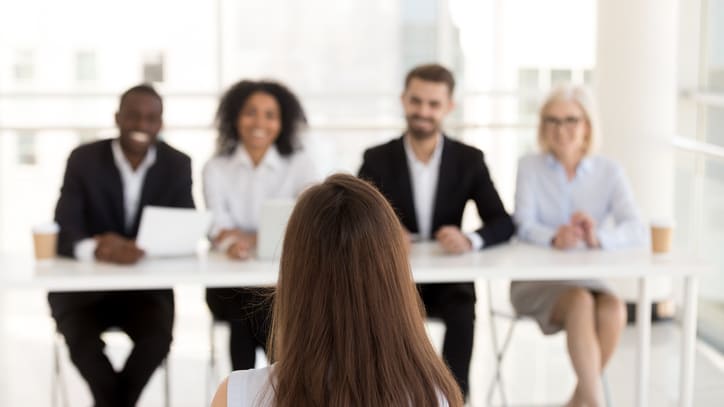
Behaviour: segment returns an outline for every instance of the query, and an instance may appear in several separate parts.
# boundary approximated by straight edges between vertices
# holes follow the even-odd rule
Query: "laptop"
[[[283,240],[287,223],[295,205],[295,200],[291,199],[276,199],[265,201],[262,205],[260,213],[260,217],[257,240],[257,258],[261,260],[278,260],[281,255]]]
[[[210,212],[187,208],[177,208],[150,206],[144,206],[136,242],[139,248],[143,249],[148,257],[165,257],[188,256],[196,255],[206,239],[205,236],[210,226],[211,218]]]

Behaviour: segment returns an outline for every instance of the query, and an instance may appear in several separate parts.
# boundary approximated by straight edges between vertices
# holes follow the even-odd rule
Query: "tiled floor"
[[[51,406],[51,369],[53,328],[43,292],[10,292],[5,298],[3,321],[5,331],[0,340],[0,406]],[[564,335],[542,337],[534,323],[525,321],[518,323],[504,367],[505,388],[510,402],[517,406],[543,405],[548,406],[562,405],[573,387],[574,378],[565,350]],[[176,290],[177,316],[175,339],[169,361],[171,374],[171,406],[196,407],[206,405],[206,380],[208,353],[209,318],[203,300],[203,291],[197,287],[181,287]],[[653,335],[650,405],[656,407],[675,406],[678,397],[679,333],[675,323],[655,325]],[[634,397],[635,330],[631,327],[626,330],[621,344],[606,373],[613,406],[632,406]],[[694,406],[701,407],[724,405],[724,358],[700,343],[697,349],[695,396]],[[480,292],[475,352],[473,356],[471,406],[484,406],[487,388],[492,372],[492,356],[485,299]],[[64,353],[64,365],[71,406],[90,406],[91,402],[87,389]],[[140,406],[163,406],[162,376],[157,373],[143,395]],[[108,337],[108,348],[113,360],[121,364],[130,345],[124,336]],[[223,328],[217,331],[218,347],[221,351],[220,369],[227,372],[226,333]],[[442,335],[441,327],[433,325],[429,328],[434,342],[439,345]],[[498,302],[505,304],[505,289],[495,294]]]

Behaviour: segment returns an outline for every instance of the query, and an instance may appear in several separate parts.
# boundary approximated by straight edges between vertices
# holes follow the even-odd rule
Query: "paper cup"
[[[51,223],[40,224],[33,227],[33,235],[35,258],[39,261],[44,261],[52,259],[56,256],[57,242],[57,236],[59,231],[59,227],[57,223]]]
[[[667,253],[671,251],[673,236],[674,222],[670,220],[655,220],[651,222],[651,244],[653,253]]]

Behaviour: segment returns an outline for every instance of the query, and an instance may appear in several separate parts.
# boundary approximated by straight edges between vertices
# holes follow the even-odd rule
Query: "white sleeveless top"
[[[261,407],[270,406],[273,399],[273,390],[269,384],[269,380],[271,371],[271,365],[263,368],[234,371],[229,375],[227,387],[227,407]]]
[[[234,371],[229,375],[227,386],[227,407],[271,407],[273,399],[273,391],[269,383],[269,381],[272,365],[263,368],[246,370]],[[449,405],[446,399],[439,393],[439,403],[440,407],[448,407]]]

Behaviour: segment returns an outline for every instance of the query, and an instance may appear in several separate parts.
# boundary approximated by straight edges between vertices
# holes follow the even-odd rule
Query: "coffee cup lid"
[[[674,228],[676,225],[676,221],[672,218],[652,218],[650,221],[650,225],[653,227],[670,228]]]
[[[47,223],[42,223],[34,225],[32,229],[34,233],[45,234],[49,234],[58,233],[60,228],[58,224],[54,222],[45,222]]]

